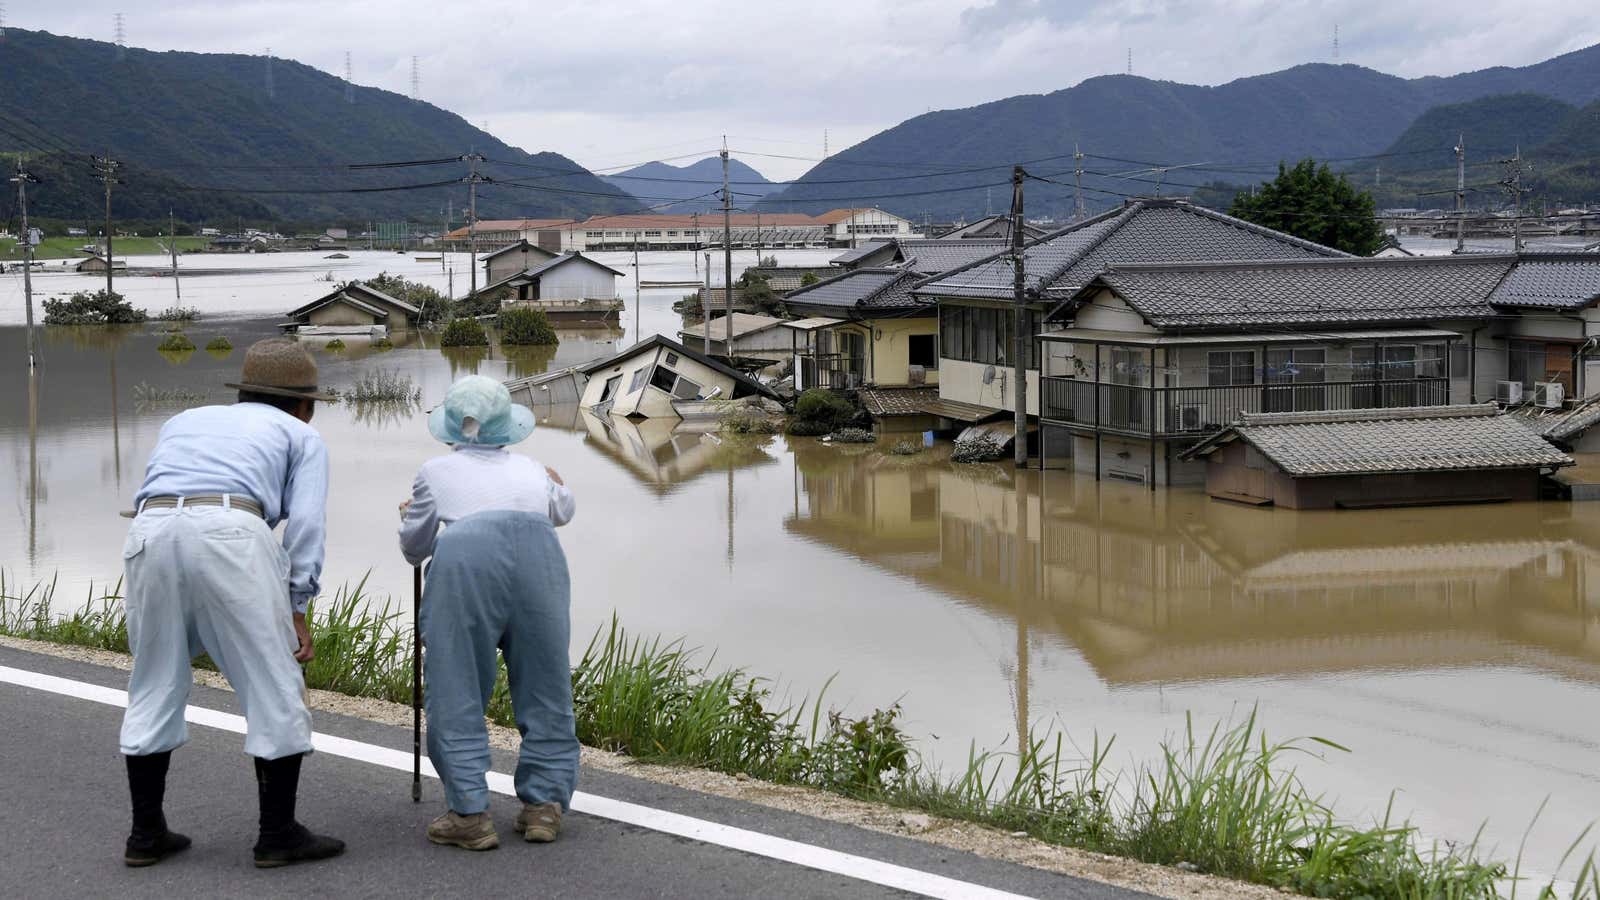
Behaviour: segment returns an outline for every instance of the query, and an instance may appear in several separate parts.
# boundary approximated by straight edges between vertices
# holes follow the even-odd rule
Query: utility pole
[[[176,303],[181,307],[181,287],[179,282],[178,255],[175,228],[175,216],[169,208],[169,236],[172,274],[174,281]]]
[[[635,229],[633,244],[633,262],[635,286],[635,343],[642,339],[642,334],[640,329],[641,275],[638,252],[639,231]]]
[[[726,334],[726,350],[731,358],[732,353],[733,335],[732,254],[731,237],[731,196],[729,188],[729,153],[724,135],[720,156],[722,167],[722,202],[724,222],[724,255]],[[711,326],[708,318],[707,323],[708,335]]]
[[[37,340],[34,321],[31,285],[31,274],[34,238],[28,224],[26,198],[26,184],[38,180],[25,171],[21,157],[18,157],[16,174],[11,180],[18,185],[18,199],[21,222],[19,236],[24,248],[23,272],[27,335],[27,351],[28,365],[30,373],[34,370],[37,360]]]
[[[469,184],[469,202],[468,219],[470,263],[469,296],[475,295],[477,288],[477,273],[476,269],[477,251],[476,226],[478,219],[476,212],[476,188],[481,179],[477,169],[478,164],[486,158],[474,151],[460,158],[469,163],[469,174],[467,180]]]
[[[105,243],[106,289],[108,296],[113,292],[113,261],[111,205],[112,185],[122,182],[115,175],[120,163],[110,157],[108,151],[107,155],[93,158],[93,165],[99,179],[104,183],[105,213]]]
[[[1523,248],[1522,227],[1521,199],[1526,190],[1521,186],[1522,164],[1519,144],[1513,157],[1502,161],[1507,167],[1506,177],[1499,183],[1514,197],[1514,252],[1520,253]]]
[[[1082,221],[1084,217],[1084,210],[1081,183],[1083,172],[1082,162],[1084,157],[1075,142],[1074,159],[1075,164],[1074,173],[1074,183],[1075,205],[1074,221]]]
[[[1015,166],[1012,179],[1013,185],[1011,252],[1014,271],[1013,284],[1014,313],[1013,336],[1013,393],[1015,402],[1014,425],[1014,459],[1017,469],[1026,468],[1028,459],[1026,399],[1027,395],[1026,372],[1026,348],[1031,337],[1026,332],[1027,313],[1025,291],[1025,265],[1023,249],[1024,198],[1023,185],[1026,175],[1021,166]]]
[[[703,353],[709,356],[711,340],[711,286],[710,253],[706,252],[705,257],[704,277],[705,283],[705,289],[702,299],[702,313],[704,329],[703,346]]]
[[[1464,161],[1465,146],[1463,132],[1458,137],[1457,145],[1453,148],[1457,159],[1458,173],[1456,191],[1457,237],[1455,253],[1460,254],[1464,252],[1465,208],[1464,200],[1465,194]]]

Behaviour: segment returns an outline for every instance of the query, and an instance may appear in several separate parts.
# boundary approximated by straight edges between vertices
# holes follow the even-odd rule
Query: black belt
[[[127,511],[122,513],[123,517],[131,518],[144,510],[157,509],[177,509],[185,507],[224,507],[247,512],[265,520],[263,508],[255,501],[246,496],[231,495],[199,495],[183,497],[169,496],[152,497],[145,500],[137,511]]]

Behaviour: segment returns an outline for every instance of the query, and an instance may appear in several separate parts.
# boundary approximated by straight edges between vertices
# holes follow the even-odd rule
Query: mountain
[[[636,210],[634,200],[563,156],[516,149],[435,105],[374,88],[356,86],[348,103],[344,80],[291,60],[246,55],[151,51],[9,27],[0,46],[0,151],[107,153],[127,164],[124,181],[141,168],[169,178],[174,203],[184,185],[202,206],[208,197],[229,197],[223,189],[251,188],[263,193],[231,195],[230,203],[252,198],[282,220],[314,222],[407,218],[441,225],[448,202],[459,212],[468,197],[464,184],[395,191],[370,189],[436,183],[464,178],[467,165],[454,159],[473,150],[490,159],[480,170],[499,183],[479,187],[478,213],[482,217],[562,217]],[[349,163],[442,160],[448,163],[370,170],[349,170]],[[43,203],[53,186],[41,183],[35,190]],[[92,196],[78,198],[86,209],[99,202]],[[364,193],[334,192],[354,187],[369,189]]]
[[[1600,99],[1600,49],[1599,45],[1529,66],[1407,80],[1354,65],[1309,64],[1208,88],[1125,75],[1095,77],[1054,93],[1017,96],[965,109],[938,111],[914,117],[825,160],[792,185],[762,201],[769,208],[813,213],[854,201],[872,203],[913,218],[975,216],[1008,201],[1010,165],[1021,161],[1030,172],[1062,183],[1031,181],[1025,186],[1028,214],[1071,215],[1074,146],[1084,150],[1082,183],[1087,207],[1104,207],[1132,194],[1153,194],[1158,180],[1165,194],[1182,193],[1211,181],[1250,182],[1271,177],[1279,160],[1349,158],[1381,153],[1429,108],[1495,94],[1536,93],[1570,105]],[[1123,174],[1152,164],[1201,164],[1163,174]]]
[[[1384,160],[1384,165],[1397,173],[1421,171],[1439,172],[1443,166],[1454,170],[1455,158],[1453,148],[1461,135],[1468,135],[1467,152],[1472,159],[1481,161],[1489,157],[1510,156],[1519,147],[1530,150],[1552,139],[1577,107],[1549,97],[1525,93],[1486,97],[1432,108],[1421,115],[1383,152],[1394,158]]]
[[[612,176],[600,176],[602,180],[627,192],[642,205],[659,212],[685,214],[710,212],[721,208],[721,199],[716,196],[708,196],[720,190],[722,175],[720,158],[712,157],[684,166],[676,166],[661,162],[651,162]],[[771,182],[753,168],[737,160],[730,159],[729,166],[730,189],[735,207],[748,206],[759,198],[781,189],[782,185]]]

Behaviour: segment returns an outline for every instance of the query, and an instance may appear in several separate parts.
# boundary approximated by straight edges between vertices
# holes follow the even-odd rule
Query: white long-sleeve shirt
[[[548,516],[556,527],[570,522],[575,512],[575,499],[568,488],[551,480],[544,466],[528,457],[509,452],[505,448],[458,444],[451,453],[425,461],[415,478],[412,499],[403,516],[399,534],[402,553],[410,564],[417,565],[433,555],[438,529],[473,514],[488,511],[516,511],[535,512]]]

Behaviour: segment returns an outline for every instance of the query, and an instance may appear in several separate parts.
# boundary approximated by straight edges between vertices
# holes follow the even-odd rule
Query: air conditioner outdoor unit
[[[1523,394],[1523,386],[1521,382],[1511,381],[1498,381],[1496,385],[1495,398],[1496,402],[1503,405],[1514,405],[1522,402]]]
[[[1189,404],[1179,404],[1178,409],[1178,422],[1180,429],[1184,431],[1198,431],[1203,427],[1205,416],[1205,405],[1200,403],[1191,403]]]
[[[1558,409],[1562,407],[1564,400],[1564,386],[1558,382],[1535,382],[1534,387],[1534,405],[1540,408],[1549,409]]]
[[[926,368],[921,365],[910,365],[908,368],[908,384],[911,386],[922,386],[926,384]]]

